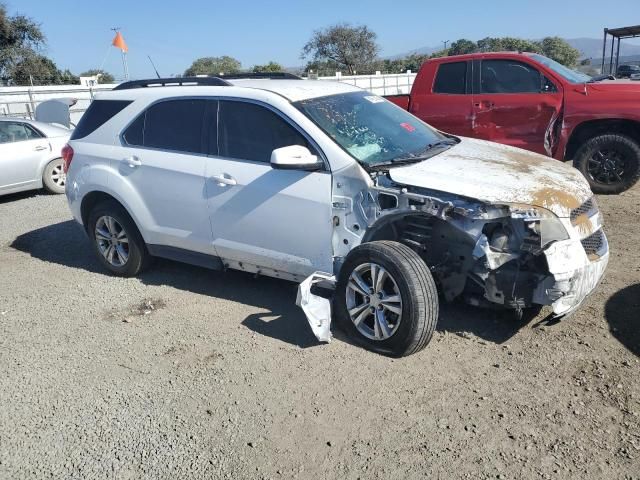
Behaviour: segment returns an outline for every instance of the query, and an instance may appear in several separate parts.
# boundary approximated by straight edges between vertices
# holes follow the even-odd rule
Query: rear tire
[[[640,146],[636,140],[625,135],[617,134],[603,134],[590,139],[579,148],[574,159],[574,165],[585,177],[589,183],[593,192],[601,194],[618,194],[632,187],[640,177]]]
[[[375,352],[394,357],[411,355],[421,350],[430,342],[438,320],[439,308],[436,286],[428,267],[417,253],[405,245],[391,241],[376,241],[363,244],[353,249],[347,256],[340,272],[334,304],[338,324],[354,341]]]
[[[106,201],[94,206],[89,215],[87,229],[95,252],[101,264],[112,273],[118,276],[127,277],[135,276],[142,271],[149,265],[151,257],[148,252],[146,245],[135,224],[124,208],[115,201]]]
[[[63,169],[63,162],[62,157],[51,161],[47,164],[43,172],[43,184],[45,189],[49,192],[55,194],[61,194],[65,192],[66,175]]]

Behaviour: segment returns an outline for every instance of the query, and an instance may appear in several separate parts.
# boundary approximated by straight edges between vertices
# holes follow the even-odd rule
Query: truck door
[[[471,62],[463,61],[450,62],[438,64],[435,76],[427,75],[423,76],[425,83],[429,79],[434,79],[432,85],[418,85],[412,90],[417,93],[411,98],[410,112],[436,128],[445,132],[463,136],[472,136],[472,117],[473,113],[471,89]],[[415,81],[423,80],[420,78]]]
[[[479,138],[525,149],[542,154],[551,155],[551,139],[555,122],[559,117],[562,106],[563,95],[561,89],[533,66],[517,60],[507,59],[484,59],[475,62],[474,86],[473,107],[474,111],[473,126],[473,136]]]

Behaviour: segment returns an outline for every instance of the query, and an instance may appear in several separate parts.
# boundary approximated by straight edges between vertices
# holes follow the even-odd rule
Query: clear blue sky
[[[228,55],[238,58],[245,67],[274,60],[286,66],[302,65],[299,52],[313,30],[342,21],[367,25],[377,33],[384,57],[426,46],[438,46],[444,40],[467,38],[474,40],[488,36],[515,36],[534,39],[554,34],[567,38],[586,37],[601,38],[603,28],[640,24],[640,0],[535,0],[520,0],[394,1],[316,0],[312,2],[301,0],[246,0],[242,1],[186,0],[163,1],[125,0],[80,1],[68,0],[0,0],[6,3],[10,14],[20,13],[28,15],[40,23],[48,41],[46,53],[62,68],[68,68],[75,73],[98,67],[109,52],[104,68],[118,77],[123,76],[119,51],[108,47],[113,36],[110,27],[120,27],[129,47],[129,65],[132,78],[154,76],[146,56],[150,54],[162,75],[181,73],[198,57]]]

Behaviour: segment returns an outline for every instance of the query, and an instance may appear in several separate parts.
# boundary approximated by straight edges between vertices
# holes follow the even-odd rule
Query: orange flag
[[[117,32],[112,42],[112,45],[119,48],[124,52],[128,52],[128,48],[122,35],[120,32]]]

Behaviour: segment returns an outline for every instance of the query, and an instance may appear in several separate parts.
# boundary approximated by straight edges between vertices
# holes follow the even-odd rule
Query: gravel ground
[[[105,274],[90,253],[86,238],[72,221],[63,197],[33,193],[0,198],[0,478],[233,478],[511,478],[640,479],[640,188],[619,196],[600,198],[612,250],[610,266],[604,282],[574,317],[554,324],[544,321],[545,312],[527,324],[518,324],[506,316],[461,305],[444,305],[438,331],[427,350],[405,359],[393,360],[361,350],[339,335],[329,346],[316,343],[301,311],[294,305],[296,285],[235,272],[224,274],[164,261],[138,279],[118,279]]]

